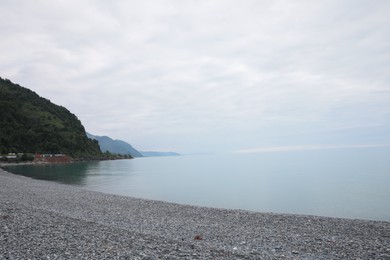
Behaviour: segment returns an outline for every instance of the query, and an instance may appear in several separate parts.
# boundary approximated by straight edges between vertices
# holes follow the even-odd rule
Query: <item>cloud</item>
[[[294,134],[320,135],[345,129],[388,127],[390,111],[390,55],[389,50],[390,26],[387,18],[390,5],[389,1],[326,1],[321,3],[309,1],[180,1],[169,0],[165,1],[82,1],[51,2],[1,1],[0,14],[4,21],[0,26],[3,37],[0,46],[0,67],[1,75],[33,90],[59,104],[67,107],[79,117],[90,132],[127,140],[138,146],[150,149],[154,146],[169,150],[173,147],[181,150],[202,149],[224,150],[250,146],[248,142],[258,145],[287,135],[294,140]],[[389,135],[383,135],[383,141],[389,140]]]

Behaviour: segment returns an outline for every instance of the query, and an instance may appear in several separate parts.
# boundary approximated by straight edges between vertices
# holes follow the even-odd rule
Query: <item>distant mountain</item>
[[[181,154],[174,152],[164,152],[148,151],[140,151],[142,155],[146,157],[163,156],[178,156]]]
[[[52,103],[51,101],[42,97],[30,90],[13,83],[7,79],[0,78],[0,154],[11,153],[63,153],[75,157],[98,156],[102,155],[99,146],[97,142],[88,138],[84,128],[79,119],[66,108]]]
[[[92,139],[97,140],[100,146],[102,152],[108,151],[112,153],[123,155],[130,155],[133,157],[143,157],[143,155],[129,144],[127,142],[120,140],[114,140],[111,138],[107,136],[96,136],[89,133],[87,133],[87,136]]]

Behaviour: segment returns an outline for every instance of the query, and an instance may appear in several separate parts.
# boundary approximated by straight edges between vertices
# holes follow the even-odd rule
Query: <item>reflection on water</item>
[[[85,185],[86,181],[86,178],[90,168],[96,166],[97,162],[75,162],[77,163],[61,164],[48,164],[26,165],[12,165],[6,167],[8,171],[18,174],[30,177],[37,179],[55,181],[61,183],[76,185]]]
[[[40,179],[52,180],[79,186],[91,190],[115,194],[194,205],[268,212],[302,214],[390,221],[390,148],[366,148],[364,149],[341,149],[337,150],[250,154],[233,154],[217,155],[140,158],[129,160],[90,162],[56,165],[28,165],[9,167],[9,171]]]

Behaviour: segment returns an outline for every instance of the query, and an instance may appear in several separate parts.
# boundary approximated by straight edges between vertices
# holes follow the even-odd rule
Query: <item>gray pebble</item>
[[[170,203],[132,198],[83,190],[78,188],[46,181],[40,181],[8,173],[0,169],[0,259],[298,259],[390,259],[390,222],[341,219],[310,216],[288,215],[187,206]],[[194,236],[201,236],[202,240],[194,240]]]

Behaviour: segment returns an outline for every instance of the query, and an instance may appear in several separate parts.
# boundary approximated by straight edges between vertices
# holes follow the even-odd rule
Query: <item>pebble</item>
[[[0,227],[0,259],[230,259],[358,259],[389,259],[390,229],[390,222],[340,219],[311,216],[289,215],[218,209],[182,205],[120,196],[88,191],[79,188],[46,181],[41,181],[8,173],[0,169]],[[202,234],[202,240],[194,241],[196,234]]]

